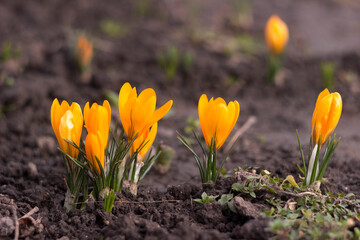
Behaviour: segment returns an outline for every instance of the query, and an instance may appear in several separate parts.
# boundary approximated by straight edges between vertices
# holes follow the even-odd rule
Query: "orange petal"
[[[152,145],[156,137],[158,124],[156,122],[151,128],[149,133],[146,139],[145,140],[145,144],[143,148],[141,150],[139,154],[142,161],[146,160],[145,159],[145,157]]]
[[[103,107],[107,110],[108,116],[108,123],[110,127],[111,119],[111,107],[108,101],[106,99],[103,103]]]
[[[144,128],[149,128],[157,122],[167,114],[171,108],[173,104],[173,102],[174,101],[170,100],[161,107],[154,112],[147,123],[147,126]]]
[[[119,108],[119,112],[121,112],[125,105],[128,99],[130,93],[132,89],[131,85],[127,82],[125,83],[124,83],[121,89],[120,89],[118,101]]]

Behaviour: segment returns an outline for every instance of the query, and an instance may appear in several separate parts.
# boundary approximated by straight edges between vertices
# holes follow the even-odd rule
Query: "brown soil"
[[[216,1],[150,1],[151,8],[146,16],[140,17],[136,10],[135,1],[76,1],[52,0],[24,1],[2,0],[0,4],[0,44],[9,41],[21,49],[21,58],[0,64],[1,79],[12,78],[15,84],[8,86],[0,80],[0,106],[4,111],[0,123],[0,204],[0,216],[13,216],[10,205],[15,206],[18,219],[35,207],[40,210],[31,217],[41,220],[42,228],[38,227],[28,237],[32,239],[57,239],[65,236],[71,239],[133,239],[266,239],[270,236],[264,231],[268,220],[235,214],[216,203],[198,204],[191,200],[199,197],[203,191],[194,159],[176,138],[176,130],[183,132],[188,117],[197,118],[197,102],[202,93],[231,100],[237,99],[242,107],[236,130],[251,116],[256,116],[257,122],[240,139],[225,166],[229,172],[236,167],[246,165],[268,170],[281,177],[300,174],[296,166],[300,161],[295,131],[299,130],[302,143],[306,146],[311,129],[311,117],[317,95],[321,90],[320,64],[325,60],[334,61],[337,70],[335,90],[341,93],[343,100],[343,113],[336,132],[342,139],[325,175],[328,181],[324,186],[336,192],[352,192],[359,196],[360,140],[359,130],[360,86],[359,26],[352,23],[360,22],[359,5],[354,1],[304,1],[298,2],[259,0],[253,2],[253,25],[244,27],[233,26],[228,18],[235,13],[230,2]],[[50,122],[50,107],[54,98],[76,101],[83,107],[87,101],[103,101],[103,90],[119,91],[125,80],[140,89],[151,87],[156,90],[160,104],[170,99],[174,100],[173,114],[160,122],[157,143],[164,141],[175,149],[176,155],[168,173],[162,175],[152,170],[142,184],[137,199],[125,193],[118,198],[111,214],[104,212],[101,203],[89,204],[84,211],[76,210],[66,213],[63,205],[66,188],[64,180],[64,168]],[[218,50],[219,43],[211,44],[191,40],[190,31],[195,28],[214,31],[220,36],[230,36],[241,33],[249,34],[263,46],[262,29],[266,20],[274,12],[282,16],[291,28],[291,39],[284,63],[286,71],[283,84],[279,87],[265,84],[265,49],[261,46],[254,54],[248,55],[239,50],[229,56]],[[81,84],[72,67],[71,52],[67,40],[69,29],[84,30],[95,38],[95,53],[90,84]],[[181,70],[170,84],[156,62],[158,53],[171,44],[179,46],[182,51],[191,50],[195,55],[195,65],[189,70]],[[104,19],[110,19],[124,23],[129,30],[124,36],[112,38],[102,33],[98,23]],[[222,178],[207,193],[215,195],[229,192],[233,178]],[[228,77],[239,79],[235,84],[228,85]],[[118,116],[117,110],[113,109],[114,121]],[[346,77],[350,70],[355,78]],[[220,39],[220,48],[227,39]],[[14,235],[9,235],[4,239],[12,239]],[[194,17],[190,10],[197,12]]]

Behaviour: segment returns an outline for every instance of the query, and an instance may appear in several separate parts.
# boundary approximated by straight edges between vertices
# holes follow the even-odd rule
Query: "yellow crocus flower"
[[[272,15],[267,22],[265,29],[265,38],[267,45],[267,46],[270,51],[271,52],[277,54],[275,55],[280,55],[283,51],[288,41],[289,35],[288,27],[287,27],[286,23],[281,20],[277,15]]]
[[[314,145],[318,144],[319,138],[321,135],[321,145],[323,145],[327,140],[336,127],[339,121],[341,115],[342,109],[342,99],[340,94],[336,92],[334,93],[329,93],[328,89],[326,89],[320,93],[317,99],[312,119],[312,137]]]
[[[107,138],[111,121],[111,108],[109,103],[106,99],[103,103],[103,106],[96,104],[98,103],[93,103],[90,109],[90,105],[89,102],[85,104],[84,111],[84,116],[85,126],[88,132],[96,133],[98,131],[102,132],[105,137]]]
[[[92,44],[86,37],[82,36],[77,39],[76,48],[76,54],[77,60],[80,66],[83,68],[87,67],[90,63],[92,59],[93,55],[93,46]]]
[[[138,96],[135,86],[133,89],[129,83],[125,83],[122,87],[119,93],[119,108],[120,118],[125,132],[127,136],[130,141],[134,138],[137,133],[139,138],[142,135],[147,131],[157,122],[166,115],[172,106],[173,102],[172,100],[169,101],[161,107],[155,111],[156,105],[156,94],[154,90],[150,88],[143,90]]]
[[[87,102],[84,109],[84,116],[85,126],[88,132],[85,142],[85,150],[87,157],[97,169],[100,173],[100,169],[97,163],[95,156],[97,157],[101,164],[104,169],[104,158],[105,150],[107,145],[110,125],[111,119],[111,108],[109,102],[105,100],[103,103],[103,106],[99,105],[96,103],[92,104],[91,109]]]
[[[78,154],[78,150],[72,146],[63,139],[66,139],[74,143],[79,146],[82,131],[83,119],[82,111],[80,105],[74,102],[70,106],[66,101],[62,101],[60,106],[58,99],[55,99],[52,104],[51,109],[51,123],[57,139],[59,143],[61,149],[72,157],[77,158]]]
[[[199,119],[202,130],[207,146],[210,148],[212,139],[216,142],[216,149],[219,149],[221,147],[232,130],[237,121],[240,111],[240,104],[236,101],[232,101],[228,104],[220,97],[215,99],[211,98],[209,102],[207,97],[204,93],[199,99],[198,108]]]

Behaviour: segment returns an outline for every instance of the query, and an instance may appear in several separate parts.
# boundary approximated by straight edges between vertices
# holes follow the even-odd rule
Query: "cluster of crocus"
[[[269,82],[274,82],[275,77],[280,68],[282,63],[281,56],[283,53],[289,38],[289,32],[286,23],[281,20],[277,15],[272,15],[269,19],[266,25],[265,30],[265,40],[270,53],[268,59],[268,69],[267,78]]]
[[[142,176],[139,175],[142,167],[148,165],[149,161],[146,156],[156,136],[157,132],[158,121],[165,116],[172,107],[173,101],[171,100],[164,104],[163,106],[156,110],[156,94],[154,90],[150,88],[144,90],[138,95],[135,87],[132,88],[129,83],[125,83],[122,87],[119,93],[119,108],[120,118],[125,132],[129,140],[134,142],[131,147],[131,156],[135,157],[128,179],[136,185]]]
[[[68,156],[74,159],[78,158],[82,129],[85,120],[85,126],[88,132],[85,143],[85,152],[91,168],[96,167],[93,169],[93,173],[100,174],[100,168],[105,169],[104,162],[104,157],[108,139],[111,116],[111,109],[108,101],[104,101],[103,106],[94,103],[90,108],[88,102],[85,106],[84,111],[84,119],[83,117],[81,108],[79,104],[73,102],[71,106],[64,100],[61,104],[61,106],[56,98],[53,102],[51,109],[51,123],[61,149]]]
[[[194,134],[203,151],[203,161],[200,161],[200,158],[190,146],[184,137],[179,134],[179,139],[193,154],[196,160],[200,173],[201,178],[203,183],[215,182],[219,176],[226,159],[233,147],[227,152],[225,157],[219,165],[217,165],[217,150],[220,149],[229,135],[236,123],[240,112],[240,107],[238,101],[230,101],[227,105],[224,99],[220,98],[212,99],[208,100],[207,96],[204,94],[199,98],[198,109],[199,119],[201,127],[208,150],[207,152],[203,147],[198,137]],[[234,145],[236,141],[232,144]]]
[[[173,104],[171,100],[156,110],[156,95],[153,89],[146,89],[137,95],[136,88],[132,88],[129,83],[125,83],[119,94],[119,109],[121,122],[128,139],[126,144],[121,133],[119,139],[115,139],[116,130],[112,139],[108,140],[111,120],[111,108],[108,101],[104,101],[102,105],[85,103],[84,118],[79,104],[74,103],[70,106],[65,100],[60,104],[56,98],[51,108],[51,123],[67,165],[67,184],[70,190],[71,203],[66,205],[68,209],[74,208],[82,187],[84,188],[83,194],[85,200],[87,192],[87,184],[86,177],[90,178],[94,186],[93,194],[96,199],[104,194],[105,210],[111,211],[115,196],[115,192],[121,191],[123,180],[130,180],[135,186],[132,192],[136,195],[138,182],[143,178],[150,169],[159,154],[151,156],[149,152],[157,133],[158,121],[167,114]],[[85,142],[80,141],[84,121],[87,134]],[[126,158],[129,152],[130,157]]]
[[[84,36],[81,36],[77,39],[75,51],[75,55],[77,62],[78,65],[81,70],[82,71],[86,70],[89,67],[93,57],[93,46],[91,42]]]
[[[299,140],[299,145],[304,167],[301,170],[305,177],[305,184],[308,186],[314,182],[322,180],[326,168],[338,144],[340,139],[335,140],[335,136],[330,137],[339,122],[342,110],[342,99],[339,93],[329,93],[328,89],[326,89],[320,93],[317,99],[312,119],[312,129],[311,140],[309,144],[309,153],[311,152],[308,157],[308,167],[306,168],[304,157]],[[320,162],[320,149],[326,142],[327,144],[322,158]]]

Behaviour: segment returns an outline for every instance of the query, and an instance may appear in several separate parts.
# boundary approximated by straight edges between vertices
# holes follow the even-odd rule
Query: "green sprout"
[[[260,134],[256,136],[258,137],[256,138],[260,141],[259,142],[263,144],[267,142],[268,141],[266,136]]]
[[[12,59],[18,59],[20,56],[21,52],[19,47],[14,47],[11,42],[6,42],[4,43],[3,43],[1,51],[1,60],[2,62],[6,62]]]
[[[233,202],[234,194],[230,193],[231,194],[225,194],[221,195],[221,197],[218,201],[219,204],[223,206],[227,206],[229,210],[235,213],[237,213],[236,208],[235,210]]]
[[[0,118],[5,118],[6,114],[6,112],[15,110],[16,109],[16,105],[14,104],[9,104],[1,105],[0,103]]]
[[[158,64],[163,71],[165,72],[167,80],[172,81],[178,72],[181,66],[184,70],[188,70],[193,66],[194,62],[194,55],[191,51],[187,51],[183,54],[181,54],[179,49],[175,46],[170,46],[167,48],[162,52],[158,55]]]
[[[15,82],[15,79],[13,77],[7,76],[9,75],[8,74],[4,73],[4,72],[0,74],[0,86],[5,86],[9,88],[13,86]]]
[[[224,54],[229,57],[234,55],[238,52],[240,52],[246,55],[252,56],[257,54],[259,50],[260,46],[259,42],[250,35],[248,34],[238,34],[238,35],[225,38],[225,42],[224,46],[223,51]]]
[[[117,22],[113,20],[109,19],[102,19],[100,23],[100,27],[102,31],[103,32],[109,36],[114,38],[117,37],[121,37],[125,35],[129,32],[129,28],[125,25],[123,23]]]
[[[275,81],[275,79],[279,71],[282,67],[282,56],[280,55],[273,54],[269,54],[268,58],[267,59],[267,74],[266,76],[267,82],[273,84]]]
[[[201,196],[201,199],[194,199],[194,201],[198,203],[203,204],[210,202],[214,202],[215,200],[218,196],[219,195],[213,196],[209,195],[209,197],[206,192],[203,192]]]
[[[236,15],[232,18],[232,22],[234,26],[237,26],[245,28],[250,27],[253,21],[253,20],[251,12],[252,12],[251,5],[251,1],[247,0],[232,0]]]
[[[322,84],[324,88],[333,89],[335,82],[335,73],[336,69],[335,68],[335,64],[332,62],[323,62],[320,67],[321,71],[321,74]]]
[[[198,130],[199,128],[200,130],[200,124],[199,120],[193,117],[189,117],[186,121],[187,124],[184,130],[186,132],[184,133],[191,134],[193,132]]]
[[[173,46],[169,46],[165,51],[165,52],[160,53],[159,57],[158,58],[158,63],[161,68],[165,71],[166,77],[169,81],[173,80],[178,70],[180,60],[180,53],[177,47]]]
[[[183,56],[183,65],[186,70],[188,70],[193,66],[194,62],[194,54],[192,52],[188,51],[187,50]]]
[[[159,144],[156,151],[160,153],[155,163],[155,165],[154,167],[159,173],[164,174],[169,170],[171,163],[175,154],[175,152],[173,148],[164,144]]]
[[[119,106],[118,107],[119,101],[118,102],[119,94],[111,90],[104,90],[103,92],[103,96],[107,99],[112,106],[116,106],[115,107],[117,110]]]
[[[113,205],[115,200],[116,194],[114,190],[115,189],[110,190],[110,192],[107,188],[104,194],[104,210],[108,212],[111,212],[113,208]]]
[[[150,0],[136,0],[135,5],[135,11],[137,15],[141,18],[144,18],[148,16],[151,11],[152,5],[150,4],[152,4]]]

